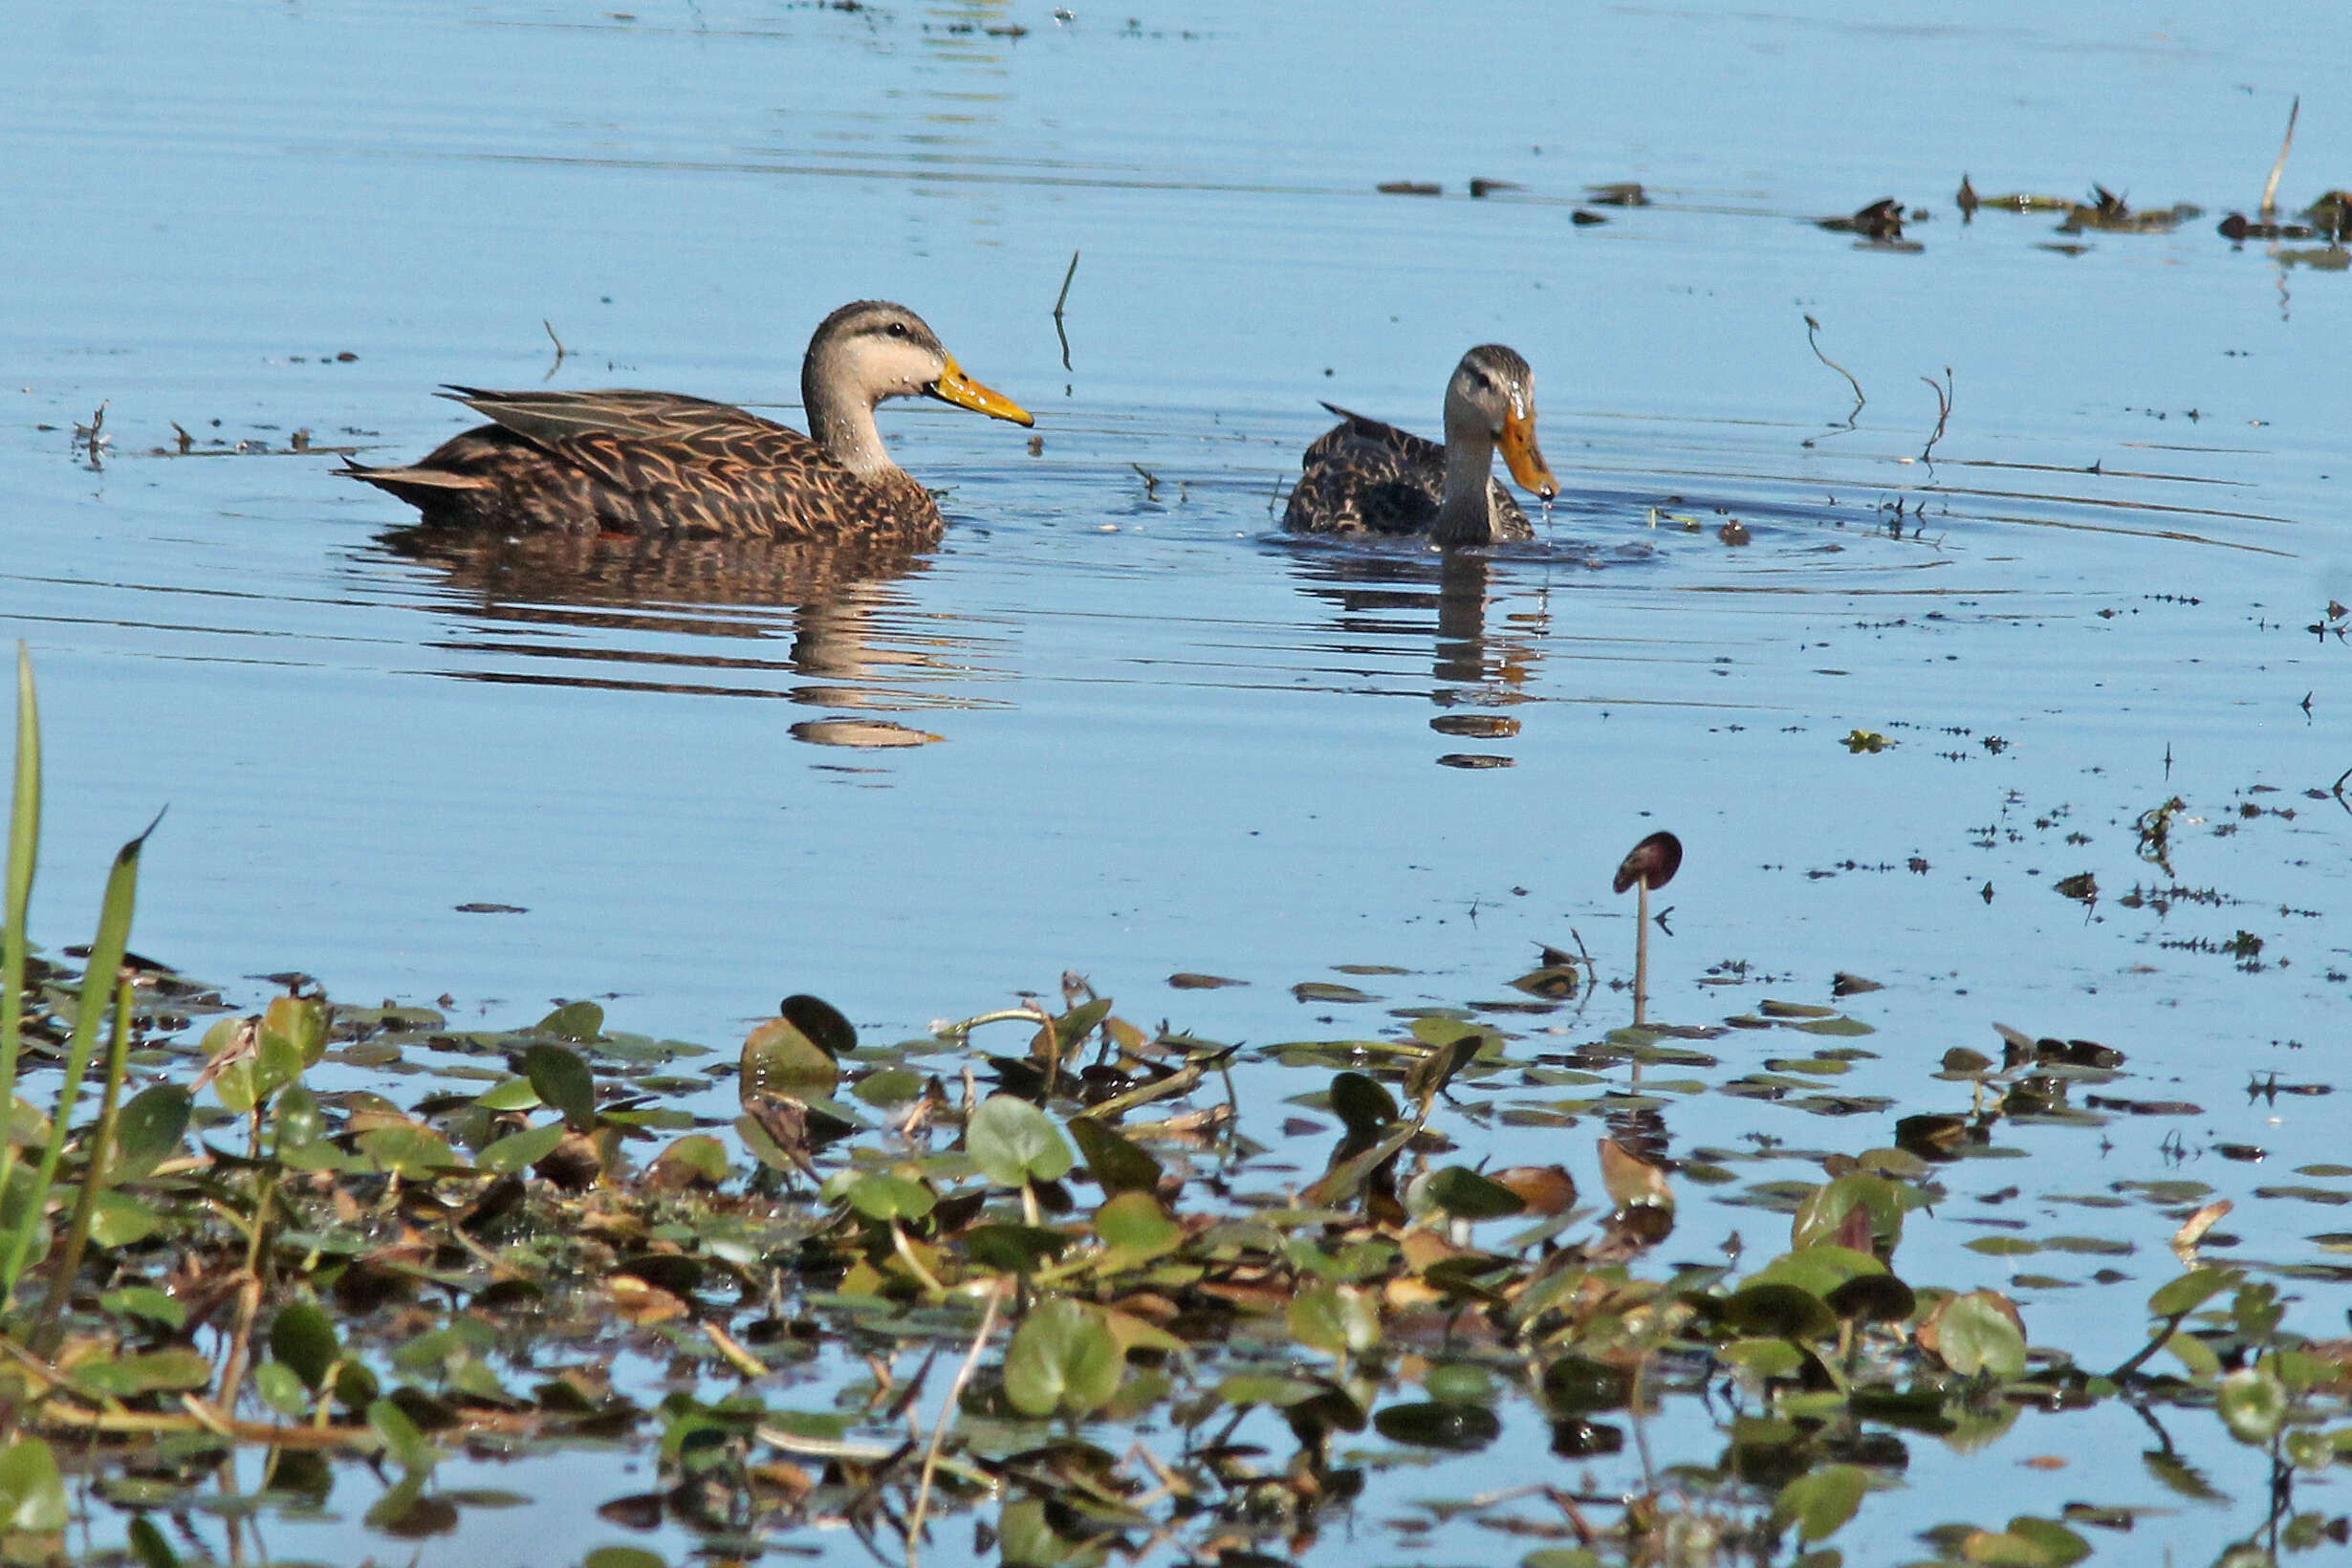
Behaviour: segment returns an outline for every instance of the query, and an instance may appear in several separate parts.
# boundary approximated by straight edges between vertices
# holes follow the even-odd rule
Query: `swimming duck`
[[[1521,509],[1491,472],[1492,451],[1499,445],[1511,472],[1520,485],[1548,501],[1559,489],[1536,444],[1534,372],[1519,353],[1492,343],[1469,350],[1455,369],[1445,395],[1445,446],[1325,403],[1343,422],[1309,446],[1284,518],[1287,530],[1318,533],[1425,534],[1440,547],[1532,539],[1534,532]]]
[[[819,542],[858,539],[930,543],[943,523],[931,492],[890,461],[875,423],[875,408],[883,398],[926,396],[1027,426],[1034,419],[1013,401],[969,379],[922,318],[899,304],[862,300],[838,309],[817,328],[802,364],[802,396],[811,436],[732,406],[676,394],[640,391],[491,391],[454,385],[445,393],[493,421],[452,438],[413,466],[346,466],[347,475],[377,486],[420,508],[425,528],[583,534],[687,533]]]

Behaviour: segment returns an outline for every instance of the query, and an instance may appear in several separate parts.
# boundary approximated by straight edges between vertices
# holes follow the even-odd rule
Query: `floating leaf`
[[[2167,1318],[2185,1316],[2220,1292],[2236,1284],[2242,1277],[2242,1271],[2227,1268],[2198,1268],[2178,1276],[2158,1289],[2148,1298],[2148,1311],[2156,1317]]]
[[[208,1359],[195,1349],[184,1347],[81,1362],[72,1370],[72,1382],[88,1391],[117,1398],[128,1398],[158,1391],[202,1389],[212,1382],[212,1369]]]
[[[153,1207],[134,1195],[119,1191],[102,1191],[94,1200],[90,1237],[102,1248],[119,1249],[134,1245],[156,1233],[163,1226],[163,1218]]]
[[[438,1461],[438,1452],[404,1410],[388,1398],[381,1398],[369,1405],[366,1414],[367,1423],[382,1440],[386,1455],[413,1475],[427,1470]]]
[[[1549,1217],[1567,1213],[1576,1202],[1577,1188],[1573,1179],[1564,1167],[1556,1165],[1544,1166],[1515,1166],[1489,1173],[1487,1179],[1517,1195],[1527,1212],[1536,1216]]]
[[[320,999],[311,996],[283,995],[272,999],[263,1014],[258,1029],[255,1085],[259,1099],[268,1100],[324,1056],[326,1042],[326,1007]]]
[[[163,1161],[180,1151],[191,1115],[192,1098],[181,1084],[155,1084],[132,1098],[119,1112],[113,1159],[107,1168],[107,1181],[117,1184],[139,1181]]]
[[[1457,1361],[1441,1363],[1431,1368],[1424,1382],[1424,1387],[1433,1401],[1458,1405],[1490,1405],[1497,1395],[1498,1385],[1494,1377],[1485,1368],[1473,1362]]]
[[[1291,989],[1295,997],[1302,1003],[1343,1004],[1376,1003],[1380,997],[1354,987],[1336,983],[1312,981],[1296,984]]]
[[[268,1361],[253,1368],[254,1385],[264,1403],[281,1417],[290,1420],[299,1419],[308,1409],[309,1403],[303,1380],[291,1368],[278,1361]]]
[[[897,1105],[913,1100],[923,1093],[926,1080],[921,1074],[903,1068],[889,1068],[871,1073],[858,1081],[852,1092],[861,1102],[878,1107]]]
[[[2037,1568],[2061,1568],[2083,1559],[2091,1554],[2091,1546],[2080,1535],[2056,1521],[2021,1514],[2012,1519],[2002,1534],[2007,1541],[2023,1541],[2030,1549],[2031,1555],[2005,1560],[2034,1565]],[[2003,1560],[1978,1557],[1975,1560]]]
[[[779,1007],[780,1017],[798,1030],[803,1036],[830,1056],[838,1059],[854,1052],[857,1047],[856,1030],[848,1019],[830,1004],[813,995],[795,994],[784,998]]]
[[[1005,1393],[1018,1410],[1036,1418],[1060,1413],[1079,1417],[1104,1405],[1117,1390],[1123,1372],[1123,1358],[1100,1312],[1083,1303],[1057,1295],[1038,1301],[1015,1332],[1006,1354]]]
[[[1774,1337],[1789,1340],[1824,1339],[1837,1335],[1839,1318],[1819,1296],[1792,1284],[1768,1282],[1747,1286],[1724,1300],[1720,1308],[1724,1320],[1741,1334]]]
[[[1351,1133],[1360,1138],[1369,1138],[1399,1118],[1401,1108],[1385,1087],[1368,1076],[1358,1072],[1343,1072],[1335,1076],[1329,1093],[1332,1108]]]
[[[604,1014],[601,1006],[591,1002],[575,1002],[559,1006],[542,1018],[534,1028],[534,1032],[578,1043],[592,1043],[599,1039],[603,1032]]]
[[[737,1090],[746,1102],[762,1096],[797,1099],[829,1098],[834,1094],[841,1076],[838,1062],[790,1020],[781,1018],[765,1022],[750,1033],[741,1051]]]
[[[1840,1318],[1867,1322],[1901,1322],[1908,1319],[1917,1309],[1917,1299],[1910,1287],[1890,1274],[1858,1274],[1831,1290],[1823,1300]]]
[[[1938,1305],[1919,1330],[1919,1342],[1962,1377],[1985,1372],[2003,1380],[2021,1376],[2026,1364],[2026,1342],[2015,1306],[1997,1292],[1981,1290],[1949,1297]]]
[[[593,1076],[585,1059],[574,1049],[539,1042],[527,1048],[520,1065],[542,1102],[558,1111],[575,1131],[589,1131],[596,1125],[596,1092]]]
[[[1784,1339],[1743,1339],[1715,1347],[1716,1360],[1744,1368],[1755,1377],[1768,1380],[1793,1377],[1811,1361],[1810,1354]]]
[[[273,1359],[293,1369],[314,1391],[322,1386],[330,1368],[342,1357],[339,1341],[329,1317],[317,1306],[308,1301],[294,1301],[280,1309],[271,1326],[270,1346]]]
[[[1523,1212],[1527,1206],[1517,1193],[1462,1165],[1445,1166],[1427,1178],[1426,1190],[1430,1200],[1454,1217],[1475,1221],[1504,1217]]]
[[[1136,1190],[1116,1194],[1098,1210],[1094,1224],[1099,1234],[1119,1255],[1117,1262],[1129,1265],[1172,1252],[1184,1241],[1184,1229],[1149,1191]]]
[[[1500,1418],[1483,1405],[1433,1401],[1392,1405],[1375,1413],[1373,1427],[1391,1442],[1453,1452],[1478,1451],[1492,1443],[1501,1433]]]
[[[1072,1236],[1050,1228],[1005,1224],[973,1226],[962,1233],[966,1253],[976,1266],[1005,1273],[1030,1274],[1059,1257],[1073,1243]]]
[[[726,1145],[710,1135],[696,1133],[678,1138],[654,1161],[647,1177],[658,1187],[673,1190],[693,1187],[716,1187],[726,1180],[730,1168]]]
[[[71,1519],[70,1502],[50,1445],[36,1436],[19,1437],[0,1450],[0,1528],[11,1534],[47,1535],[64,1530]]]
[[[1784,1485],[1774,1504],[1774,1519],[1783,1523],[1795,1522],[1802,1541],[1808,1544],[1828,1538],[1853,1517],[1870,1488],[1869,1473],[1859,1466],[1840,1464],[1824,1466],[1798,1476]]]
[[[1623,1407],[1630,1396],[1631,1374],[1617,1366],[1583,1356],[1570,1355],[1557,1359],[1543,1367],[1539,1386],[1546,1410],[1555,1417],[1581,1417],[1597,1412]]]
[[[1916,1190],[1882,1176],[1851,1170],[1816,1189],[1799,1208],[1792,1222],[1792,1247],[1804,1248],[1835,1240],[1857,1209],[1867,1213],[1867,1242],[1879,1253],[1890,1253],[1900,1241],[1905,1211],[1915,1203]]]
[[[475,1104],[493,1111],[527,1111],[537,1108],[544,1103],[527,1077],[517,1076],[507,1079],[476,1097]]]
[[[889,1172],[876,1171],[860,1176],[851,1186],[846,1196],[851,1206],[868,1218],[880,1221],[918,1219],[931,1212],[937,1201],[931,1190],[921,1182]]]
[[[598,1548],[588,1553],[581,1560],[579,1568],[667,1568],[666,1560],[659,1555],[637,1547],[615,1545]]]
[[[563,1122],[551,1122],[499,1138],[476,1155],[476,1167],[485,1173],[498,1175],[512,1173],[536,1165],[554,1151],[569,1134]]]
[[[175,1331],[185,1328],[187,1318],[187,1308],[185,1302],[151,1286],[132,1286],[105,1293],[100,1299],[101,1306],[109,1313],[142,1318]]]
[[[1018,1187],[1034,1181],[1056,1181],[1073,1167],[1074,1158],[1066,1141],[1042,1111],[1015,1096],[1000,1093],[989,1096],[974,1112],[966,1132],[967,1147],[975,1165],[998,1187]]]
[[[2164,1348],[2181,1361],[2192,1380],[2201,1383],[2212,1382],[2221,1375],[2222,1367],[2216,1352],[2203,1340],[2190,1334],[2176,1332],[2166,1338]]]
[[[1113,1128],[1090,1116],[1078,1116],[1068,1122],[1068,1130],[1087,1164],[1089,1172],[1107,1194],[1156,1190],[1164,1174],[1159,1160]]]
[[[1336,1356],[1364,1354],[1381,1343],[1381,1325],[1378,1302],[1371,1293],[1347,1285],[1322,1285],[1301,1292],[1293,1298],[1287,1314],[1287,1326],[1292,1337],[1308,1347]]]
[[[1852,1037],[1876,1034],[1876,1027],[1863,1021],[1841,1015],[1798,1022],[1792,1026],[1799,1032],[1822,1035]]]
[[[414,1178],[428,1178],[460,1163],[446,1140],[428,1128],[418,1125],[396,1125],[373,1128],[358,1135],[355,1141],[362,1154],[381,1171]]]
[[[1598,1145],[1604,1185],[1614,1203],[1622,1209],[1648,1206],[1671,1208],[1674,1201],[1666,1171],[1613,1139],[1602,1139]]]

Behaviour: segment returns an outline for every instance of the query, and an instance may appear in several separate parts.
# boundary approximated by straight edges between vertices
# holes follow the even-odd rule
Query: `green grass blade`
[[[58,1345],[63,1309],[69,1301],[93,1226],[98,1199],[114,1165],[114,1148],[131,1038],[130,1024],[135,991],[128,973],[121,973],[118,980],[100,1109],[86,1156],[82,1179],[62,1249],[51,1270],[49,1286],[28,1341],[34,1354],[45,1359],[54,1356]]]
[[[111,1002],[132,923],[139,860],[145,841],[161,818],[119,851],[108,878],[97,932],[85,969],[59,1096],[38,1170],[13,1230],[7,1236],[5,1260],[0,1262],[0,1294],[11,1298],[34,1237],[45,1224],[44,1209],[70,1130],[71,1118]]]
[[[21,1038],[23,991],[28,953],[28,913],[37,851],[41,799],[41,764],[37,700],[28,646],[19,642],[14,763],[4,909],[0,909],[0,1130],[11,1125]],[[5,1192],[16,1160],[15,1144],[0,1131],[0,1192]]]

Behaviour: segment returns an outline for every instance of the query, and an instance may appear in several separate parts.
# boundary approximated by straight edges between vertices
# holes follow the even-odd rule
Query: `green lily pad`
[[[973,1113],[966,1132],[967,1147],[975,1165],[997,1186],[1016,1188],[1036,1181],[1056,1181],[1073,1167],[1074,1158],[1066,1141],[1041,1110],[1015,1096],[1000,1093],[989,1096]]]
[[[1049,1296],[1037,1302],[1016,1331],[1005,1356],[1006,1395],[1022,1413],[1036,1417],[1057,1414],[1082,1416],[1105,1405],[1116,1391],[1124,1370],[1123,1358],[1099,1309],[1064,1296]]]

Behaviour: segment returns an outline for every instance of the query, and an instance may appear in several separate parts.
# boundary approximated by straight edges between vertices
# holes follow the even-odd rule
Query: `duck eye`
[[[895,338],[904,338],[906,335],[906,328],[904,322],[891,321],[887,329],[889,335]]]

